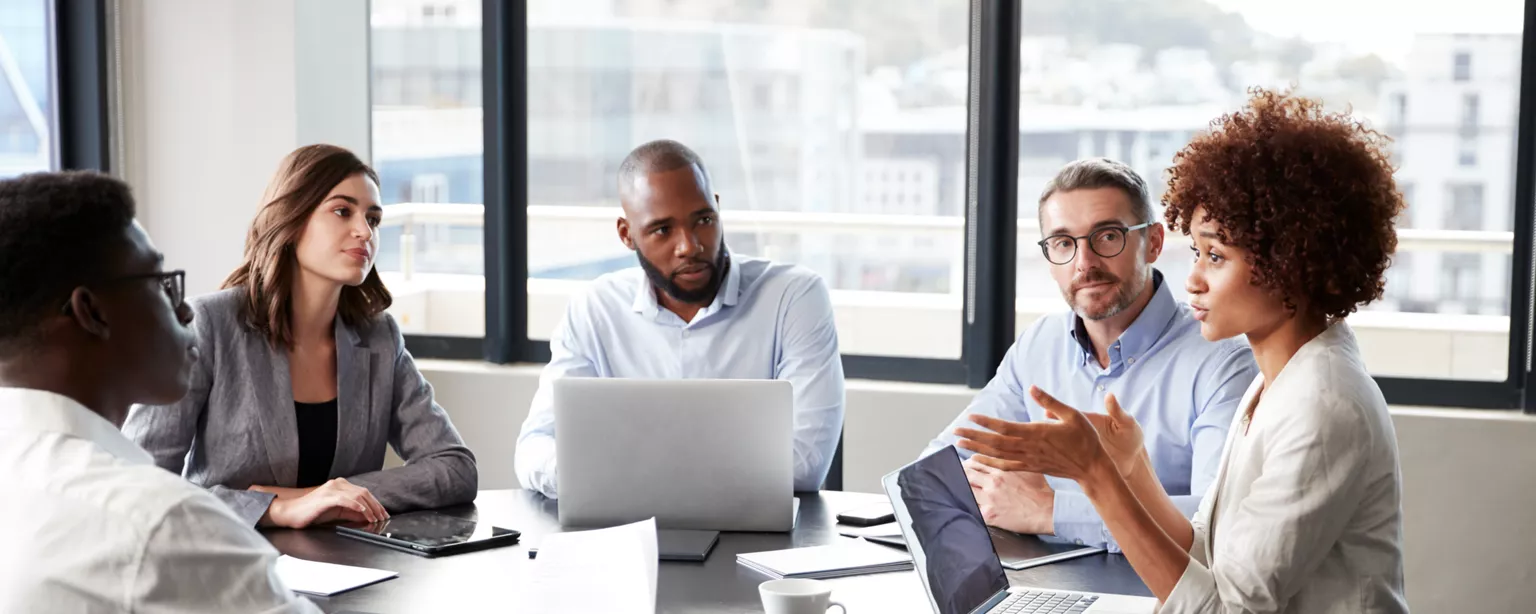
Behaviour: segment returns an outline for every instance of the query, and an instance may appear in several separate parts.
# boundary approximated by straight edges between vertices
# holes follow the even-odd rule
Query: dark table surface
[[[309,560],[398,571],[397,578],[327,598],[311,598],[327,612],[355,611],[382,614],[417,612],[508,612],[521,610],[513,587],[519,575],[538,561],[528,559],[527,548],[537,546],[543,536],[560,531],[554,502],[530,490],[482,490],[474,504],[441,510],[458,516],[473,517],[522,532],[521,542],[515,546],[429,559],[338,536],[330,529],[264,530],[265,537],[282,553]],[[704,563],[662,562],[659,567],[657,612],[674,613],[762,613],[757,586],[769,578],[736,563],[736,554],[826,544],[848,538],[837,535],[836,513],[886,499],[878,495],[829,491],[801,496],[800,519],[794,533],[722,533],[719,543]],[[1101,554],[1008,573],[1014,585],[1151,596],[1123,556]],[[919,577],[912,571],[834,579],[833,599],[843,602],[852,614],[930,611]]]

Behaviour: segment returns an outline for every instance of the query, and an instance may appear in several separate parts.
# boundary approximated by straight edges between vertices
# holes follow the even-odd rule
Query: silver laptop
[[[916,568],[935,612],[942,614],[1152,614],[1158,604],[1153,598],[1012,586],[1001,564],[955,448],[947,447],[885,476],[882,480]]]
[[[796,509],[793,488],[792,385],[784,380],[639,380],[608,378],[565,378],[553,382],[560,523],[566,527],[606,527],[655,517],[659,528],[732,531],[790,531],[794,526]]]

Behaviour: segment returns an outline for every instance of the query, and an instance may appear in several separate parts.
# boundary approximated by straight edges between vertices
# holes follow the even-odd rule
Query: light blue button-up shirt
[[[633,268],[599,277],[583,294],[573,297],[550,342],[551,356],[516,445],[515,466],[521,484],[553,498],[558,495],[552,381],[564,377],[604,377],[650,379],[776,379],[793,383],[794,485],[796,491],[818,491],[826,476],[842,429],[844,413],[844,381],[831,302],[827,288],[819,276],[805,268],[733,255],[726,277],[713,302],[688,322],[661,306],[643,270]]]
[[[951,431],[961,425],[975,427],[965,417],[976,413],[1018,422],[1047,420],[1044,410],[1026,395],[1033,384],[1070,406],[1085,412],[1104,412],[1105,395],[1113,392],[1123,408],[1137,419],[1144,432],[1146,449],[1161,483],[1177,507],[1191,518],[1216,475],[1227,432],[1242,396],[1258,374],[1249,346],[1242,340],[1205,341],[1188,305],[1175,301],[1160,272],[1154,271],[1155,295],[1130,327],[1108,348],[1109,366],[1101,368],[1079,317],[1069,311],[1042,317],[1023,333],[1007,353],[994,378],[977,395],[968,408],[927,447],[924,456],[958,441]],[[1120,550],[1098,514],[1076,481],[1047,476],[1055,494],[1054,523],[1056,535],[1080,543]],[[959,450],[964,458],[972,452]]]

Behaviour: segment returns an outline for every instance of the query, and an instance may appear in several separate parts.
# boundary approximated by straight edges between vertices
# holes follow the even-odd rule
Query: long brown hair
[[[246,326],[265,335],[274,347],[291,348],[293,343],[291,319],[292,287],[297,266],[296,246],[313,212],[334,187],[355,174],[361,173],[378,185],[379,179],[376,172],[349,150],[333,145],[318,144],[300,147],[284,158],[264,194],[263,203],[249,231],[242,264],[221,284],[223,288],[244,288],[241,318]],[[346,325],[356,327],[369,324],[391,305],[393,299],[374,268],[359,286],[343,286],[338,305],[338,314]]]

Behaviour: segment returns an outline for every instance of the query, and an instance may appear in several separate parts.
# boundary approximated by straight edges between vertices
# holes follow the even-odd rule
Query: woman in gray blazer
[[[374,268],[381,212],[377,174],[349,151],[327,144],[302,147],[285,158],[269,187],[247,240],[243,264],[224,282],[222,291],[190,300],[200,352],[186,397],[164,408],[134,407],[122,430],[155,458],[157,464],[211,490],[251,524],[294,527],[339,520],[372,521],[388,517],[388,512],[471,502],[477,493],[476,463],[407,351],[397,324],[385,311],[392,299]],[[386,442],[407,464],[383,470]]]

